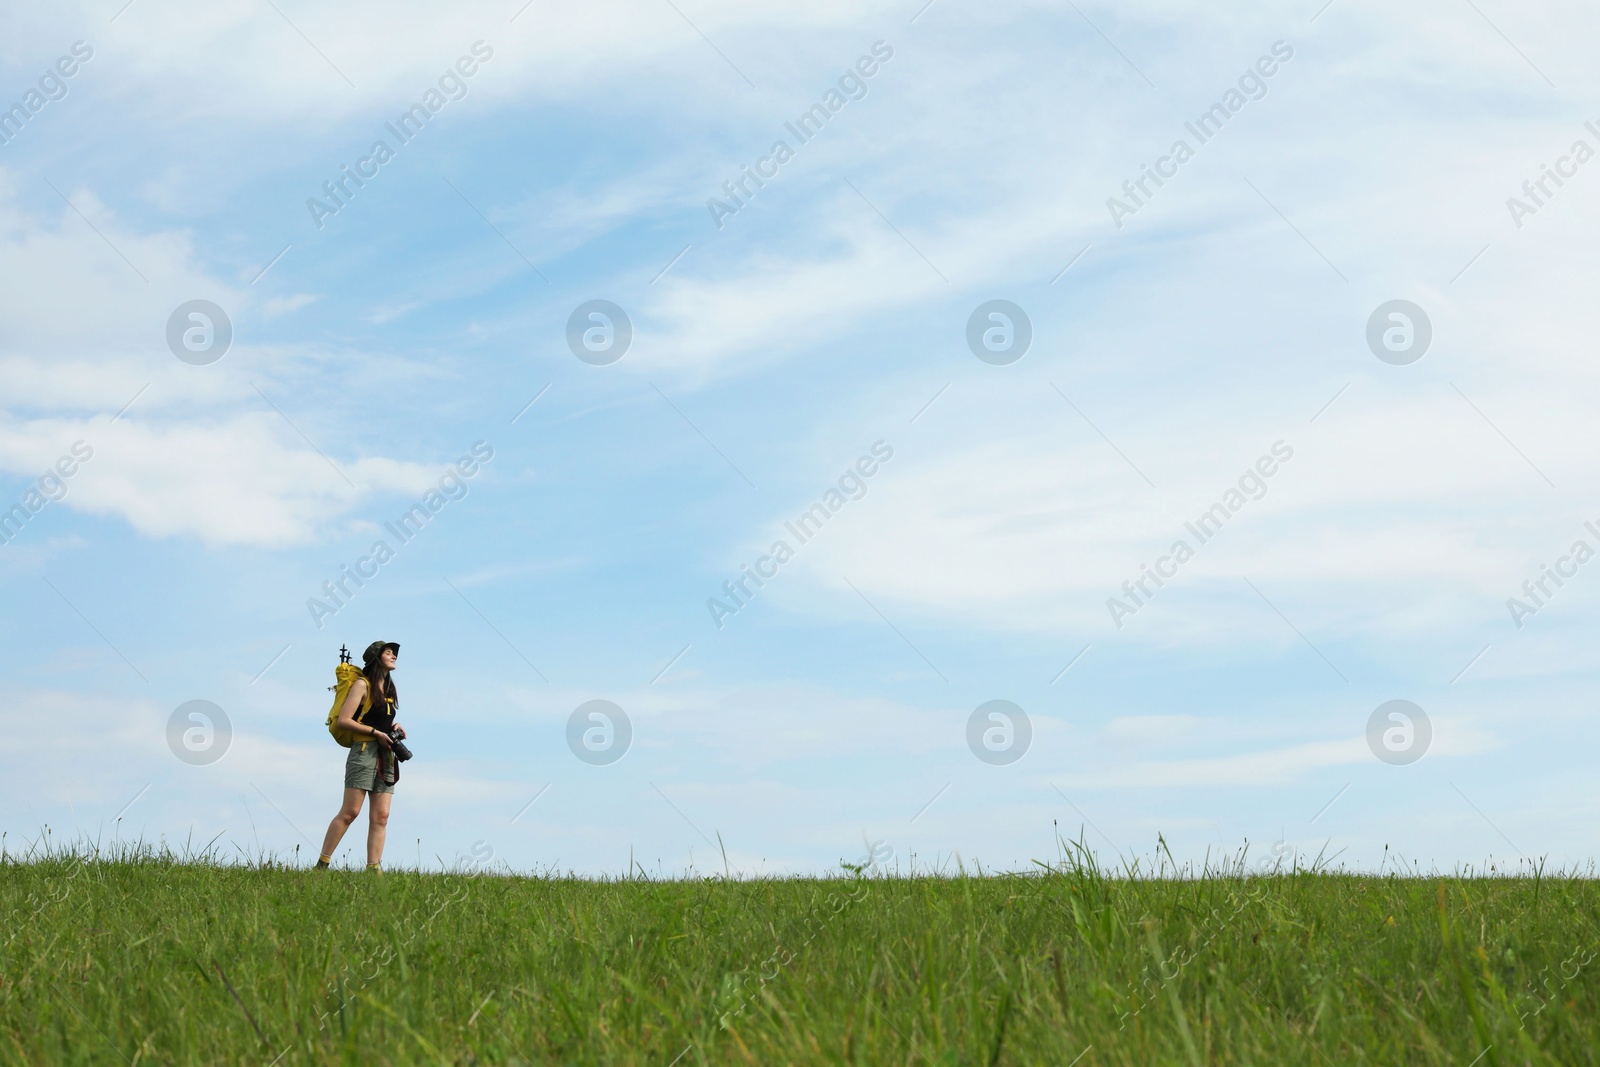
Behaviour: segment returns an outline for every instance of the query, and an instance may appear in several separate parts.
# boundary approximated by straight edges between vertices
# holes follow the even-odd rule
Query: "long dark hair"
[[[390,671],[384,666],[381,655],[364,665],[363,676],[368,684],[368,707],[378,708],[379,698],[386,698],[397,706],[398,702],[396,688]]]

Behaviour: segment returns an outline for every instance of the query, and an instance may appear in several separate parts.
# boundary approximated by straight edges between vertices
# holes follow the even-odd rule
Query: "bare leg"
[[[393,793],[374,793],[369,811],[369,829],[367,847],[367,860],[369,866],[381,863],[386,834],[386,830]]]
[[[359,815],[365,793],[359,789],[346,787],[341,808],[329,825],[323,845],[322,854],[331,857],[345,833]]]

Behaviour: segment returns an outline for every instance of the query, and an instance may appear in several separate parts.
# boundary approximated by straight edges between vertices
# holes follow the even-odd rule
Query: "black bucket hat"
[[[385,650],[393,650],[397,655],[400,648],[399,644],[395,642],[375,641],[367,647],[363,655],[363,663],[371,663],[378,659]]]

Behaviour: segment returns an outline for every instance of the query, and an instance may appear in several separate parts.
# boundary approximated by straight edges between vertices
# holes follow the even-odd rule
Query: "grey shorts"
[[[344,783],[346,788],[353,788],[372,793],[393,793],[394,785],[384,782],[379,758],[386,753],[379,742],[368,740],[353,743],[347,757]]]

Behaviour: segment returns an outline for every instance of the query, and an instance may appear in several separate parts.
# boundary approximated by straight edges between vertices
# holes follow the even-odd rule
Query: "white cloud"
[[[89,3],[7,12],[8,38],[57,43],[63,52],[74,39],[89,38],[97,53],[76,79],[131,77],[149,86],[159,107],[189,116],[243,116],[316,123],[376,106],[400,109],[427,90],[477,40],[486,41],[495,54],[468,82],[470,94],[507,99],[562,95],[573,87],[637,80],[664,65],[725,90],[746,85],[708,45],[695,27],[736,55],[738,39],[756,31],[775,33],[824,29],[859,22],[868,14],[855,5],[786,3],[746,9],[683,4],[693,26],[667,6],[635,0],[579,5],[474,2],[445,8],[417,2],[386,4],[365,0],[334,9],[291,3],[275,6],[255,0],[220,0],[202,10],[180,12],[155,6],[133,8],[108,25],[102,7]],[[760,74],[759,57],[745,56],[739,66]]]
[[[1237,786],[1269,787],[1299,781],[1322,767],[1369,765],[1375,760],[1364,736],[1310,742],[1224,756],[1138,762],[1108,768],[1067,772],[1059,780],[1070,789],[1138,789]],[[1433,740],[1424,759],[1436,760],[1469,756],[1491,751],[1501,745],[1497,736],[1473,722],[1435,717]]]
[[[89,514],[122,518],[147,537],[193,536],[211,545],[232,544],[280,547],[308,542],[375,494],[424,492],[440,474],[434,467],[379,458],[350,459],[340,465],[349,483],[320,454],[288,441],[293,435],[275,414],[243,414],[231,418],[175,422],[38,420],[0,423],[0,468],[24,475],[46,470],[77,441],[85,441],[95,454],[67,483],[68,493],[60,505]]]
[[[1203,726],[1203,720],[1194,715],[1144,715],[1140,716],[1120,716],[1109,721],[1101,731],[1108,741],[1121,746],[1140,747],[1179,744],[1197,732]]]
[[[322,442],[327,458],[308,445],[263,395],[292,395],[298,382],[329,356],[316,350],[237,346],[218,364],[200,368],[178,361],[165,345],[166,318],[179,303],[202,293],[239,317],[251,307],[252,296],[221,283],[196,266],[190,241],[179,232],[144,233],[123,223],[87,194],[73,199],[99,233],[66,207],[43,222],[0,195],[0,369],[6,386],[0,409],[0,471],[36,478],[83,440],[95,455],[69,482],[61,507],[124,520],[149,537],[194,536],[207,543],[279,547],[306,543],[335,530],[346,515],[377,496],[422,492],[440,475],[436,465],[351,454],[340,438]],[[267,307],[268,314],[304,305],[314,298],[301,295]],[[147,274],[147,285],[123,262],[118,250]],[[346,362],[371,357],[342,352]],[[253,363],[270,363],[271,370],[250,370]],[[260,372],[266,391],[251,375]]]
[[[953,429],[937,440],[903,443],[873,483],[869,497],[832,521],[785,570],[806,571],[828,588],[844,589],[837,575],[852,575],[889,601],[995,628],[1048,631],[1077,626],[1114,632],[1106,599],[1130,599],[1124,588],[1181,539],[1197,552],[1162,589],[1147,583],[1151,612],[1125,624],[1122,634],[1135,640],[1184,629],[1207,640],[1235,639],[1239,620],[1228,612],[1194,629],[1171,618],[1181,601],[1210,603],[1210,592],[1246,577],[1269,589],[1291,588],[1342,614],[1341,628],[1398,630],[1451,625],[1466,615],[1492,616],[1523,579],[1532,515],[1550,524],[1549,549],[1565,548],[1574,524],[1563,505],[1498,456],[1499,439],[1473,440],[1475,415],[1463,405],[1395,412],[1411,429],[1458,446],[1411,458],[1405,471],[1388,462],[1390,443],[1333,421],[1300,442],[1295,459],[1281,466],[1261,500],[1250,500],[1204,544],[1183,524],[1202,515],[1273,442],[1272,428],[1238,428],[1182,457],[1169,454],[1162,490],[1151,490],[1057,398],[1055,414],[1018,403],[1005,440],[969,446],[970,433]],[[965,423],[961,409],[999,400],[984,389],[971,397],[946,397],[944,416]],[[1519,505],[1490,525],[1482,515],[1508,500]],[[773,586],[781,598],[800,594],[796,581]],[[1117,438],[1138,441],[1142,428],[1123,424]],[[1258,625],[1275,631],[1281,624],[1269,614]],[[1397,613],[1393,601],[1402,590],[1408,606]]]
[[[270,298],[262,304],[262,313],[264,317],[275,317],[292,312],[309,305],[318,300],[318,296],[301,293],[286,297],[278,297]]]

